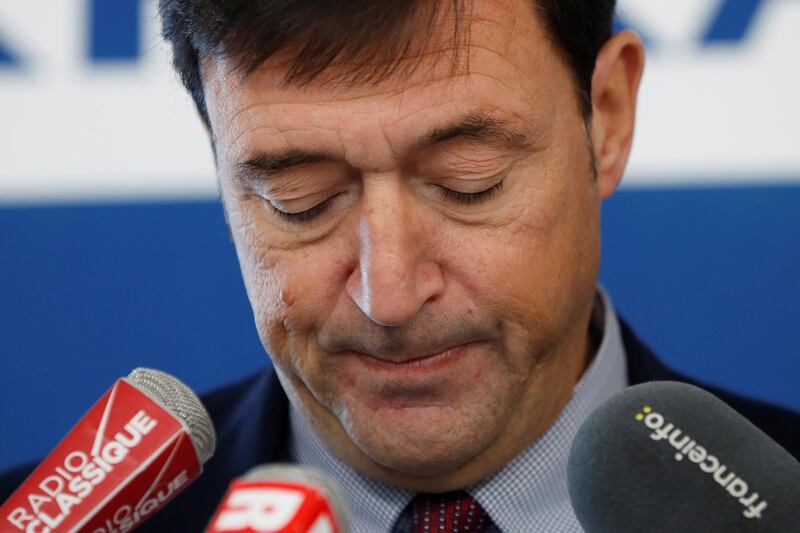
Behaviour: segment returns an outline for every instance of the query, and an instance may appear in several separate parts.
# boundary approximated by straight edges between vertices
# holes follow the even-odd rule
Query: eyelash
[[[278,214],[281,218],[294,223],[300,223],[309,222],[315,218],[322,214],[330,208],[333,202],[338,195],[338,194],[328,198],[319,204],[307,210],[295,213],[291,213],[279,210],[274,205],[270,204],[277,215]]]
[[[440,193],[444,199],[449,200],[468,205],[480,203],[487,200],[502,189],[504,181],[502,180],[496,184],[482,191],[468,193],[457,191],[443,187],[438,188]]]
[[[504,182],[503,180],[485,190],[476,192],[462,192],[439,186],[438,189],[444,199],[467,205],[477,204],[487,200],[502,189]],[[335,195],[307,210],[295,213],[291,213],[279,210],[273,204],[272,208],[278,216],[292,223],[302,223],[309,222],[321,215],[329,209],[338,195]]]

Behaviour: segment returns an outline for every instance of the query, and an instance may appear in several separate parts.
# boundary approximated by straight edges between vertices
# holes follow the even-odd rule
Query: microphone
[[[576,516],[587,533],[613,532],[618,533],[677,531],[728,532],[777,532],[800,531],[800,464],[784,449],[751,423],[715,396],[697,387],[677,382],[652,382],[634,386],[613,397],[589,416],[578,431],[571,449],[568,464],[568,489]]]
[[[289,464],[261,465],[252,469],[243,476],[233,481],[211,521],[205,533],[348,533],[350,529],[346,506],[339,487],[329,477],[314,469]]]
[[[201,467],[214,453],[216,437],[210,417],[195,394],[176,378],[157,370],[137,368],[126,378],[119,379],[77,423],[66,436],[0,508],[0,531],[23,531],[27,533],[52,533],[86,531],[94,533],[120,533],[133,530],[169,502],[201,473]]]

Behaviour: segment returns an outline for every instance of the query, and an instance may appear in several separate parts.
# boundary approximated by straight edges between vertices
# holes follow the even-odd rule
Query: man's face
[[[285,67],[272,58],[244,80],[224,61],[205,62],[204,81],[222,192],[258,331],[295,406],[337,456],[365,473],[406,486],[425,486],[425,480],[456,475],[471,482],[497,469],[547,429],[568,400],[589,354],[587,328],[597,272],[599,192],[592,175],[588,139],[569,70],[548,41],[527,2],[493,4],[481,1],[473,9],[468,69],[452,75],[448,51],[424,61],[411,75],[356,87],[327,83],[324,76],[303,87],[281,85]],[[442,29],[441,43],[453,29]]]

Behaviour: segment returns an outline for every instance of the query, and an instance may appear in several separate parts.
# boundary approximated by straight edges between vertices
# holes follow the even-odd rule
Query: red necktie
[[[463,491],[458,491],[440,494],[419,494],[412,500],[411,505],[414,533],[455,533],[468,532],[477,533],[482,532],[488,523],[488,519],[484,510],[470,495]]]

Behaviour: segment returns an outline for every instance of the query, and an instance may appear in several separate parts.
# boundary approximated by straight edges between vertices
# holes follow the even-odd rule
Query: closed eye
[[[504,181],[502,180],[483,191],[471,192],[466,192],[458,191],[441,186],[437,186],[438,191],[442,195],[443,199],[461,204],[468,205],[477,204],[486,201],[502,189]],[[277,208],[274,204],[270,203],[271,207],[279,217],[292,223],[300,224],[305,222],[309,222],[320,216],[330,209],[340,193],[330,197],[311,208],[300,212],[288,212]]]
[[[494,185],[482,191],[474,192],[464,192],[458,191],[441,186],[437,186],[440,193],[445,200],[452,201],[463,204],[475,204],[483,202],[487,200],[502,189],[504,181],[502,180]]]
[[[277,215],[287,221],[300,224],[300,223],[309,222],[326,212],[331,207],[335,199],[342,193],[339,193],[328,198],[322,202],[309,209],[298,212],[288,212],[278,209],[274,204],[270,203],[270,204]]]

